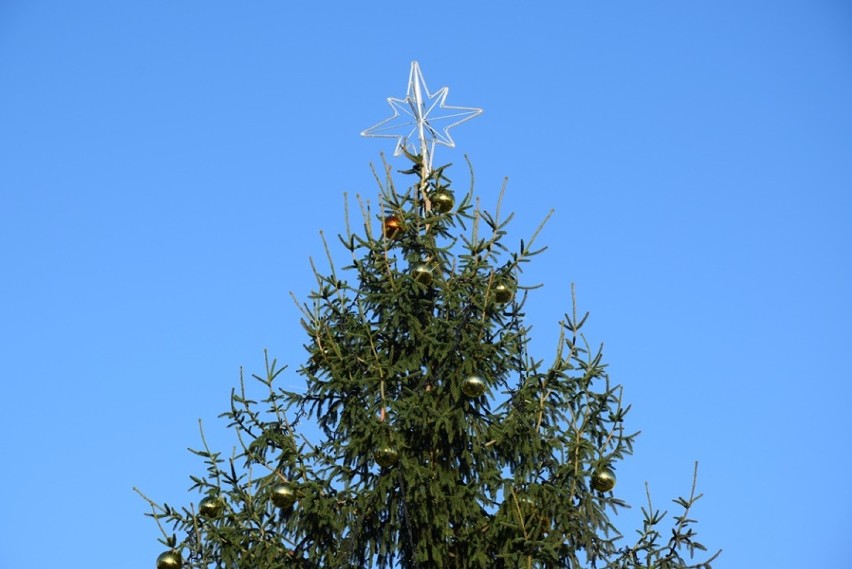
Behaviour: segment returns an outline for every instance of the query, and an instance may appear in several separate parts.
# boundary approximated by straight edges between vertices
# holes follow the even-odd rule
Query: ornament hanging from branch
[[[393,111],[393,116],[363,131],[361,135],[367,137],[396,138],[398,142],[393,155],[398,156],[405,150],[413,154],[420,154],[426,167],[431,171],[435,145],[439,143],[452,148],[456,145],[448,130],[482,113],[482,109],[465,107],[449,106],[445,104],[448,93],[448,87],[443,87],[433,94],[428,90],[418,63],[412,61],[407,93],[404,99],[390,97],[387,100]]]

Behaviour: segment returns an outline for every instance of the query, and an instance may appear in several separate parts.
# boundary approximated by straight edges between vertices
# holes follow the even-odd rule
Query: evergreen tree
[[[197,505],[178,509],[148,499],[167,548],[157,561],[158,569],[186,567],[234,569],[323,568],[640,568],[708,567],[717,554],[704,561],[693,561],[694,550],[706,549],[696,539],[689,510],[699,495],[675,500],[682,510],[668,530],[661,529],[665,514],[647,505],[644,524],[635,543],[627,545],[609,517],[627,505],[614,494],[616,465],[631,452],[635,435],[626,430],[622,387],[610,382],[600,349],[592,349],[580,332],[587,315],[577,316],[576,303],[562,321],[557,351],[548,363],[529,354],[529,328],[524,321],[524,300],[532,288],[520,279],[523,266],[542,250],[532,249],[535,236],[512,252],[504,243],[507,220],[477,207],[472,188],[457,200],[445,167],[432,170],[425,154],[407,154],[410,187],[399,191],[389,165],[376,178],[381,188],[380,213],[362,203],[363,227],[352,232],[348,219],[340,243],[351,255],[351,263],[337,271],[327,246],[329,269],[315,272],[318,285],[302,308],[308,357],[298,372],[305,379],[305,391],[290,391],[277,386],[284,368],[267,359],[265,374],[254,377],[264,388],[261,400],[251,398],[242,379],[224,415],[237,434],[238,452],[227,458],[207,447],[193,451],[206,463],[206,474],[190,478],[201,499]],[[311,440],[300,433],[309,422],[322,433]]]

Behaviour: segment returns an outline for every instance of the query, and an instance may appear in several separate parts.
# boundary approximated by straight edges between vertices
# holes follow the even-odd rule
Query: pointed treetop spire
[[[446,86],[433,93],[429,91],[417,61],[412,61],[407,93],[404,99],[390,97],[387,100],[393,111],[393,116],[363,131],[360,135],[370,137],[396,138],[398,142],[393,155],[398,156],[404,149],[413,154],[423,155],[423,163],[431,170],[435,144],[442,144],[452,148],[456,144],[449,133],[449,129],[482,113],[482,109],[445,105],[448,90]]]

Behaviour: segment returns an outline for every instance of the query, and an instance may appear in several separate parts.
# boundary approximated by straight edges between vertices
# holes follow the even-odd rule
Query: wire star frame
[[[428,89],[417,61],[412,61],[407,93],[404,99],[390,97],[387,100],[393,111],[393,116],[361,132],[362,137],[397,138],[397,144],[393,156],[401,155],[403,148],[413,154],[421,154],[424,158],[423,162],[431,172],[436,143],[455,148],[455,143],[450,134],[449,129],[469,120],[482,113],[482,109],[446,105],[445,101],[448,93],[448,87],[443,87],[433,94]],[[414,143],[419,143],[419,149]]]

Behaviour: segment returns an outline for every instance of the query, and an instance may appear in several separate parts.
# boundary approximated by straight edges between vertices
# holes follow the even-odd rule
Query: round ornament
[[[219,497],[207,496],[201,500],[198,506],[199,515],[206,518],[216,518],[221,514],[224,506],[222,501]]]
[[[592,488],[600,492],[607,492],[612,490],[616,483],[616,477],[614,472],[609,468],[605,467],[598,470],[592,474],[591,483]]]
[[[294,490],[290,484],[286,483],[276,484],[272,489],[271,496],[272,503],[277,507],[283,509],[291,507],[296,501],[296,496]]]
[[[374,459],[379,466],[387,468],[395,464],[398,459],[398,452],[392,447],[388,446],[377,450],[374,453]]]
[[[439,189],[431,194],[429,197],[432,207],[441,214],[445,214],[451,211],[454,206],[454,198],[453,193],[445,189]]]
[[[429,265],[425,264],[418,264],[413,267],[412,272],[415,280],[423,285],[428,286],[433,282],[433,269]]]
[[[178,552],[172,550],[161,553],[157,558],[156,563],[156,569],[180,569],[182,566],[182,558]]]
[[[466,378],[464,381],[461,388],[464,395],[470,398],[475,398],[480,396],[486,391],[486,385],[483,379],[476,375]]]
[[[494,300],[499,304],[505,304],[511,301],[514,295],[514,288],[507,284],[502,282],[497,284],[494,288],[493,292],[494,296]]]
[[[399,236],[403,229],[403,224],[401,219],[394,215],[389,215],[384,218],[383,223],[383,235],[388,239],[394,239]]]

